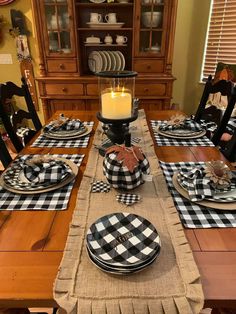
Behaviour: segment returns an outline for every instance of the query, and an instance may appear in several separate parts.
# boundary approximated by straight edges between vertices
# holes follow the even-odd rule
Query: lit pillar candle
[[[131,117],[132,109],[132,100],[131,93],[125,90],[123,91],[106,91],[101,95],[102,115],[104,118],[111,119],[122,119]]]

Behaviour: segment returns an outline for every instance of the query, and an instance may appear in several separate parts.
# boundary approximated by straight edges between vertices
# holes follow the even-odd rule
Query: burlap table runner
[[[203,305],[204,298],[200,281],[200,276],[191,251],[184,234],[182,226],[167,187],[153,148],[153,143],[148,128],[144,111],[140,111],[139,118],[132,125],[137,126],[136,130],[132,130],[132,136],[138,136],[142,139],[140,145],[149,161],[154,181],[145,183],[133,191],[142,195],[142,201],[128,207],[116,201],[117,191],[113,189],[108,193],[90,193],[91,183],[95,180],[105,180],[102,171],[102,163],[103,159],[95,148],[91,149],[87,166],[78,194],[78,199],[71,224],[64,253],[54,287],[54,297],[58,304],[69,313],[90,314],[174,314],[179,313],[184,314],[199,313]],[[111,275],[103,272],[93,265],[87,256],[85,240],[87,230],[92,223],[102,216],[116,212],[128,212],[140,215],[148,219],[156,228],[159,232],[162,244],[161,254],[151,266],[138,273],[125,276]],[[94,144],[100,144],[102,138],[101,125],[95,133]]]

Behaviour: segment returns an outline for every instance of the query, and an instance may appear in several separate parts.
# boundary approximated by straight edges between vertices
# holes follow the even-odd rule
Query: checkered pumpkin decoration
[[[133,172],[130,172],[127,167],[122,165],[122,162],[117,160],[117,153],[111,153],[106,155],[104,158],[103,165],[103,172],[111,186],[115,188],[127,190],[131,190],[135,188],[144,183],[143,179],[142,174],[150,174],[150,166],[148,161],[144,155],[144,160],[138,162],[137,166],[134,168]]]

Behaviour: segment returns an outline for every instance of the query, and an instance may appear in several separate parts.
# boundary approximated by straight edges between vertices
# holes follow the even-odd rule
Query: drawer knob
[[[65,68],[64,64],[60,64],[59,67],[61,70]]]
[[[150,90],[147,88],[145,88],[144,91],[147,92]]]
[[[151,66],[149,65],[147,65],[147,69],[150,70],[151,68]]]
[[[62,90],[63,92],[67,92],[67,88],[63,87]]]

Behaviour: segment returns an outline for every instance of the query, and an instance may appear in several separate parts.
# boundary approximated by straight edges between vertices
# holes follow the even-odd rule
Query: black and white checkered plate
[[[101,262],[89,251],[88,246],[87,248],[87,252],[89,257],[93,264],[103,271],[107,272],[108,273],[119,275],[126,275],[138,272],[146,268],[152,264],[160,254],[160,247],[158,251],[157,249],[156,255],[155,255],[150,259],[139,265],[134,267],[118,267],[120,266],[113,267]]]
[[[91,254],[100,262],[110,266],[134,267],[142,264],[154,257],[160,249],[161,245],[159,234],[153,225],[143,217],[133,214],[121,212],[107,215],[100,218],[91,225],[87,233],[87,246]]]

